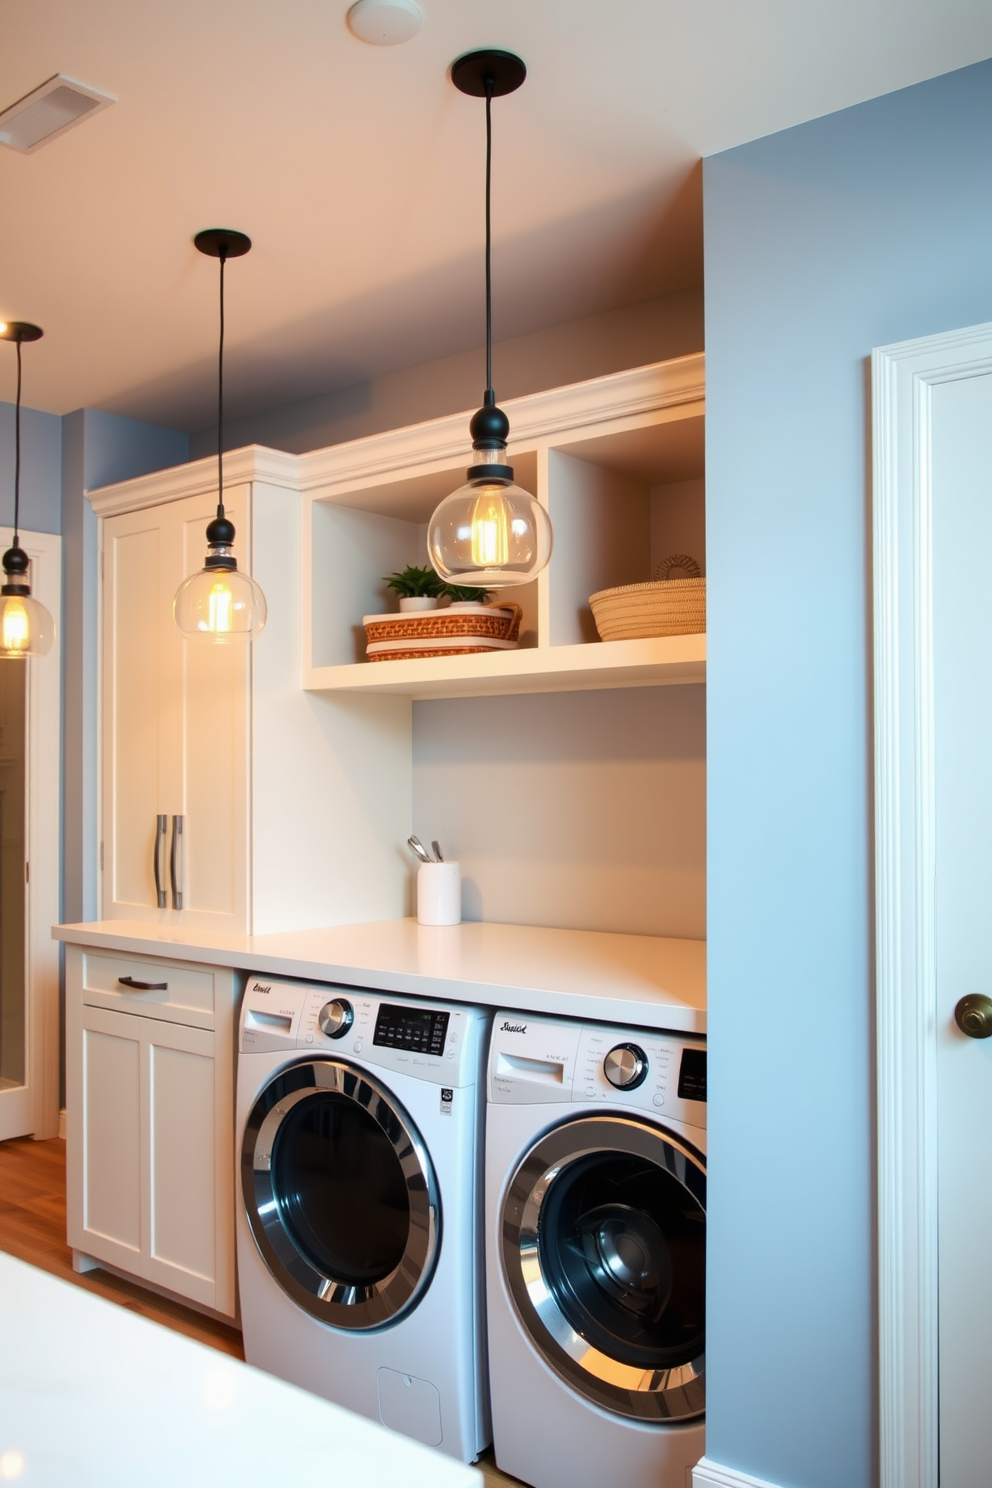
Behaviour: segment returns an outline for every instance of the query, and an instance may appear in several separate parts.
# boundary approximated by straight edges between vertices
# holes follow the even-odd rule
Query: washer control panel
[[[698,1126],[705,1126],[706,1074],[706,1041],[696,1036],[617,1028],[500,1011],[494,1018],[489,1070],[489,1098],[492,1103],[507,1104],[568,1103],[628,1105],[643,1111]]]
[[[361,1062],[417,1077],[442,1086],[456,1087],[476,1083],[482,1043],[491,1017],[487,1010],[463,1005],[446,1005],[336,985],[284,981],[258,976],[249,976],[243,1001],[239,1029],[239,1049],[242,1054],[304,1051],[346,1059],[350,1054]]]

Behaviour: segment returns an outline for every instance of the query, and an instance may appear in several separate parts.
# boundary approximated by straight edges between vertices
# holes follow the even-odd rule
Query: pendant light
[[[444,499],[433,513],[427,530],[430,562],[446,582],[494,590],[528,582],[548,565],[554,540],[548,513],[532,495],[514,483],[513,469],[505,462],[510,421],[496,405],[492,381],[491,193],[492,99],[516,91],[526,78],[526,67],[519,57],[505,51],[483,50],[464,55],[451,66],[452,83],[464,94],[486,98],[485,239],[486,327],[486,387],[483,404],[470,421],[474,455],[466,484]]]
[[[220,324],[218,366],[218,502],[216,515],[206,528],[208,550],[203,569],[184,580],[176,593],[173,606],[175,620],[185,637],[223,643],[254,638],[264,628],[267,616],[266,602],[260,586],[248,575],[239,570],[233,551],[235,528],[225,512],[223,474],[223,420],[224,406],[223,383],[224,336],[224,275],[226,260],[247,254],[252,242],[245,234],[230,229],[207,229],[197,234],[193,243],[200,253],[220,259]]]
[[[0,338],[16,343],[17,375],[15,418],[15,458],[13,543],[2,558],[5,581],[0,588],[0,658],[17,659],[47,654],[54,640],[55,628],[53,618],[42,604],[32,596],[28,581],[29,557],[19,544],[19,514],[21,443],[22,344],[40,339],[44,332],[38,327],[29,323],[12,321],[0,324]]]

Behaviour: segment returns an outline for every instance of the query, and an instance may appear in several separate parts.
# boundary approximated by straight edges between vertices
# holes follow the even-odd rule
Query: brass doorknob
[[[983,1039],[992,1036],[992,999],[983,994],[971,994],[960,999],[955,1008],[954,1015],[957,1025],[963,1033],[972,1038]]]

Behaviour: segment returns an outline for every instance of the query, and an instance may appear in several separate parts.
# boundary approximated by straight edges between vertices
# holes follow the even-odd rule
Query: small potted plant
[[[431,567],[408,566],[404,569],[385,577],[385,583],[399,596],[399,608],[401,612],[427,611],[437,609],[440,603],[448,594],[448,586]]]
[[[432,567],[409,566],[384,578],[385,583],[399,596],[399,610],[404,613],[435,610],[448,602],[461,603],[485,603],[489,592],[485,589],[451,585],[442,580]]]

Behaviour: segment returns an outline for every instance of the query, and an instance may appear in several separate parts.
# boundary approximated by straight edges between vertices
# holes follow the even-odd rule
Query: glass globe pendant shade
[[[511,481],[484,478],[471,480],[443,500],[432,515],[428,531],[428,549],[431,562],[441,577],[450,583],[494,589],[530,582],[548,563],[553,547],[552,527],[547,512],[532,495]]]
[[[491,389],[487,389],[485,405],[474,415],[469,428],[473,436],[473,463],[467,472],[467,482],[441,502],[432,515],[428,526],[427,543],[431,563],[445,582],[496,590],[529,582],[549,564],[553,545],[553,531],[548,513],[530,493],[514,483],[512,468],[506,462],[506,440],[510,427],[504,411],[496,407]]]
[[[177,591],[173,605],[174,619],[185,637],[223,643],[249,639],[259,634],[267,621],[267,606],[261,587],[248,575],[239,570],[229,544],[212,545],[203,569],[184,580]]]
[[[15,659],[46,655],[50,650],[55,637],[54,620],[44,605],[32,596],[27,581],[28,557],[19,546],[6,551],[3,558],[3,566],[7,581],[0,588],[0,659]]]

